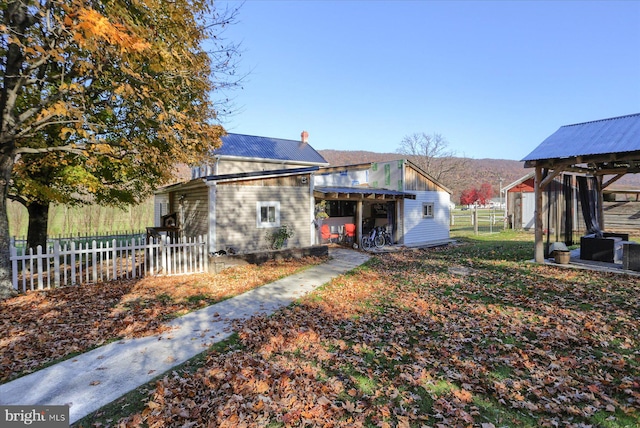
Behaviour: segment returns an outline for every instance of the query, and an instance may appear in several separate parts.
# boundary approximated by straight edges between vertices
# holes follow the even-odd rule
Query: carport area
[[[329,218],[324,221],[340,235],[341,228],[348,224],[355,224],[355,243],[360,243],[364,233],[368,233],[373,226],[388,226],[394,244],[402,239],[400,227],[402,220],[402,200],[407,199],[416,199],[415,194],[411,193],[384,189],[364,187],[324,187],[320,186],[314,188],[314,195],[316,202],[326,202],[328,206],[328,212]]]
[[[640,113],[619,117],[563,126],[545,140],[523,159],[525,168],[534,168],[535,209],[534,213],[535,227],[534,261],[543,264],[549,256],[548,252],[553,243],[544,240],[543,203],[543,194],[550,183],[562,173],[572,173],[577,174],[575,186],[570,184],[566,191],[577,191],[582,224],[587,233],[580,239],[581,248],[578,255],[571,258],[570,264],[604,268],[605,263],[616,272],[616,261],[623,261],[619,270],[640,271],[640,244],[631,242],[618,234],[608,234],[604,220],[603,201],[603,192],[625,175],[640,173]],[[571,211],[573,207],[566,203],[563,210],[567,229],[573,229],[571,222],[575,217]]]

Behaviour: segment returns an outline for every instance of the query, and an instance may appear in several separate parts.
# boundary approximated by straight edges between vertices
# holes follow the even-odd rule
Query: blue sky
[[[239,71],[248,74],[242,90],[230,92],[237,111],[222,124],[230,132],[298,140],[303,129],[309,132],[309,142],[317,149],[357,150],[395,152],[404,136],[420,132],[441,134],[449,141],[449,148],[461,156],[520,160],[560,126],[640,112],[640,1],[531,1],[264,1],[249,0],[240,7],[239,22],[228,29],[224,37],[243,44]],[[220,7],[238,2],[217,2]]]

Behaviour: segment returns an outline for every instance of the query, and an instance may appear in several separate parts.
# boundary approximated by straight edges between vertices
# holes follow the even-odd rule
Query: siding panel
[[[203,183],[199,183],[190,187],[172,192],[170,199],[170,212],[176,212],[178,220],[178,227],[180,227],[182,236],[187,237],[193,237],[203,235],[207,235],[208,227],[208,187]],[[181,196],[184,196],[181,201]]]
[[[268,234],[273,232],[276,228],[261,228],[257,227],[256,203],[260,201],[280,201],[280,224],[291,226],[295,232],[294,236],[289,239],[288,247],[305,247],[311,245],[311,235],[310,200],[309,187],[291,187],[219,185],[216,197],[216,245],[217,249],[226,249],[231,246],[241,252],[247,252],[268,249]]]
[[[449,228],[450,214],[449,209],[450,198],[449,194],[445,192],[423,191],[416,191],[416,200],[404,199],[404,244],[407,245],[443,241],[449,239]],[[423,218],[422,211],[423,203],[434,203],[434,218]]]

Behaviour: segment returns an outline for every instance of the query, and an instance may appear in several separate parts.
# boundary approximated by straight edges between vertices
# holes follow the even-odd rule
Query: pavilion
[[[584,219],[589,232],[605,231],[603,207],[603,191],[626,174],[633,173],[640,173],[640,113],[629,115],[563,126],[545,140],[523,159],[525,168],[535,168],[534,179],[535,201],[535,262],[544,264],[545,254],[543,238],[543,191],[558,176],[564,172],[573,172],[587,177],[582,188],[581,201]],[[593,194],[594,198],[588,198],[587,194]]]

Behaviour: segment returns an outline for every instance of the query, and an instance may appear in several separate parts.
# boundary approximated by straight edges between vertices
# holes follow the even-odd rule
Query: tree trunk
[[[7,197],[9,188],[9,183],[14,162],[13,157],[0,151],[0,299],[4,299],[13,295],[16,293],[12,285],[12,279],[10,253],[9,249],[10,237],[7,207],[8,201]]]
[[[46,252],[49,208],[49,202],[31,202],[26,206],[29,216],[29,221],[27,239],[27,247],[36,250],[37,246],[41,246],[44,252]]]

